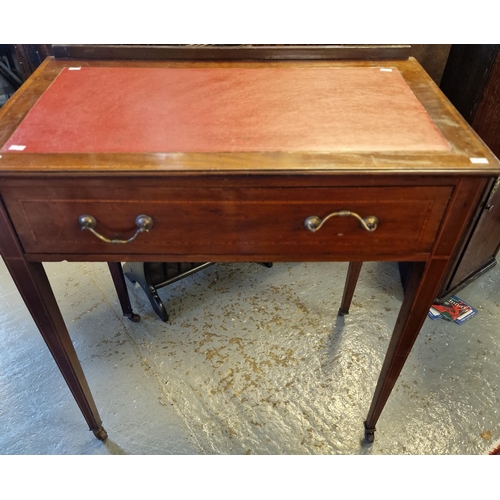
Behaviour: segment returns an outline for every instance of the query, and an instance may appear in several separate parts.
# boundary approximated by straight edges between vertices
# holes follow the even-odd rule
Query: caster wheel
[[[376,429],[374,428],[367,428],[366,423],[365,421],[365,441],[370,444],[374,442],[375,432]]]
[[[94,431],[93,432],[97,439],[101,441],[105,441],[106,440],[108,436],[106,431],[102,428],[101,429]]]
[[[129,315],[128,314],[128,318],[133,322],[136,323],[140,322],[141,316],[137,314],[133,313]]]
[[[365,441],[370,444],[372,444],[374,441],[374,432],[372,431],[365,431]]]

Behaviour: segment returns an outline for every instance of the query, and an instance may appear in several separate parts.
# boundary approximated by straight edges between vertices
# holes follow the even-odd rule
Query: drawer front
[[[185,256],[196,255],[256,257],[260,255],[292,260],[347,259],[354,255],[367,260],[388,255],[405,255],[429,252],[452,192],[451,186],[383,187],[252,187],[248,188],[192,187],[194,188],[161,186],[114,189],[108,199],[105,185],[99,189],[45,187],[34,189],[9,188],[3,196],[26,253],[89,254],[160,254]],[[136,233],[135,218],[142,213],[154,219],[151,231],[141,233],[128,244],[113,244],[102,241],[88,230],[82,230],[78,222],[81,215],[90,215],[96,219],[95,230],[105,238],[127,240]],[[355,216],[332,216],[314,233],[303,225],[308,216],[316,216],[323,220],[330,214],[343,210],[353,211],[361,217],[376,216],[379,224],[374,232],[366,231]]]

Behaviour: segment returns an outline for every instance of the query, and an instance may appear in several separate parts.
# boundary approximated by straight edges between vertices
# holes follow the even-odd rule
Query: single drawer
[[[251,260],[260,256],[273,257],[277,260],[348,260],[352,257],[375,260],[384,256],[404,256],[429,252],[452,192],[451,186],[365,187],[220,187],[216,186],[172,187],[168,185],[141,186],[139,178],[133,188],[101,185],[98,189],[86,187],[83,180],[80,187],[66,187],[9,188],[2,195],[26,253],[41,254],[156,254],[187,256],[237,256]],[[154,223],[148,232],[141,232],[129,243],[107,243],[88,230],[82,230],[78,219],[83,215],[92,216],[96,222],[94,230],[107,240],[130,240],[138,229],[135,224],[138,215],[147,215]],[[376,229],[368,232],[360,220],[373,215],[377,220]],[[360,216],[341,214],[328,216],[340,211],[350,211]],[[324,222],[315,232],[310,230],[319,220]],[[308,230],[306,220],[313,221]]]

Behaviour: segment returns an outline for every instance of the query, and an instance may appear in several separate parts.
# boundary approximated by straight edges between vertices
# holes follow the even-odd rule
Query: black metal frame
[[[125,277],[133,284],[138,283],[144,291],[154,310],[158,315],[162,321],[167,322],[169,318],[167,310],[164,304],[158,294],[158,289],[172,284],[180,280],[205,269],[215,264],[215,262],[196,263],[178,262],[130,262],[124,264],[123,268]],[[268,268],[272,267],[273,263],[260,263]]]

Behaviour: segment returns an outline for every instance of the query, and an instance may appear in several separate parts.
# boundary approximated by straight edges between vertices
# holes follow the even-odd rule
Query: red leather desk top
[[[311,68],[133,68],[84,67],[74,70],[65,68],[40,98],[1,150],[47,153],[144,152],[266,152],[431,151],[448,150],[450,147],[398,71],[369,67]]]

